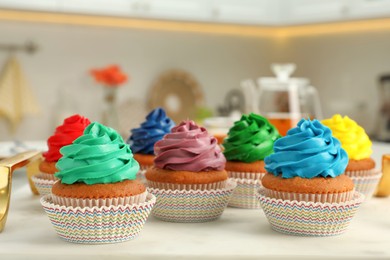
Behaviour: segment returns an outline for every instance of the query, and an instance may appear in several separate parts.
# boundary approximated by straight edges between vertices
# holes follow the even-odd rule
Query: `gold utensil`
[[[14,170],[23,167],[33,161],[38,161],[42,154],[38,151],[28,151],[16,155],[6,159],[0,161],[0,232],[2,232],[5,226],[7,218],[10,200],[12,183],[12,177]],[[35,169],[36,165],[34,165],[28,171],[27,175],[36,173]],[[30,186],[34,194],[38,194],[33,184],[30,181]],[[30,175],[29,180],[30,180]]]
[[[386,154],[388,155],[383,155],[382,160],[382,176],[379,184],[377,189],[376,196],[379,197],[386,197],[390,195],[390,154]]]

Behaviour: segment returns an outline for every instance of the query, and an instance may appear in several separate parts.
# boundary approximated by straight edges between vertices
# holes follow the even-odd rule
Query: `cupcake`
[[[368,136],[365,132],[363,128],[347,116],[343,117],[338,114],[331,117],[333,118],[323,120],[322,123],[331,129],[334,136],[340,141],[343,148],[347,153],[349,157],[349,161],[346,169],[346,173],[354,182],[356,190],[366,195],[366,198],[370,198],[373,194],[380,180],[381,176],[380,170],[375,169],[375,161],[371,158],[372,150],[372,144]]]
[[[56,165],[58,171],[55,175],[59,180],[52,186],[52,193],[41,198],[41,202],[59,236],[67,241],[79,243],[112,243],[128,240],[136,236],[140,231],[148,216],[155,201],[154,196],[147,193],[145,186],[135,178],[140,166],[135,159],[129,147],[118,133],[112,129],[95,122],[89,125],[85,130],[83,135],[78,138],[70,145],[63,147],[60,151],[62,156]]]
[[[145,174],[150,192],[157,196],[157,200],[156,205],[153,211],[154,216],[166,221],[181,222],[201,222],[213,220],[219,217],[222,213],[236,184],[232,181],[228,181],[228,175],[224,169],[226,161],[217,142],[216,138],[208,134],[206,129],[197,125],[192,121],[183,121],[161,140],[156,143],[154,148],[156,156],[154,160],[154,166],[148,169]]]
[[[134,158],[140,163],[141,170],[145,170],[153,165],[154,155],[154,144],[158,141],[162,139],[165,134],[169,133],[172,128],[175,124],[168,116],[167,118],[165,111],[160,107],[151,111],[146,117],[146,121],[141,124],[139,128],[132,129],[131,134],[127,141],[131,149],[134,154]]]
[[[355,212],[364,198],[362,194],[354,191],[353,181],[344,173],[348,163],[348,156],[338,140],[332,136],[332,131],[317,120],[308,120],[302,119],[295,128],[289,130],[286,136],[277,140],[274,145],[274,153],[265,158],[265,168],[268,173],[262,178],[262,187],[259,192],[259,201],[273,229],[284,233],[308,236],[322,236],[335,235],[344,232]]]
[[[48,138],[47,143],[48,147],[48,151],[43,153],[43,159],[39,166],[40,174],[32,177],[32,179],[40,195],[44,195],[50,193],[51,188],[54,183],[57,179],[54,175],[57,171],[56,166],[57,161],[61,158],[60,149],[64,146],[71,144],[73,140],[77,138],[82,135],[84,130],[90,123],[89,119],[86,118],[77,114],[65,119],[62,125],[58,126],[52,136]]]
[[[237,187],[234,192],[228,206],[243,208],[259,208],[260,206],[256,198],[256,194],[261,185],[261,179],[266,173],[263,159],[267,156],[273,153],[273,147],[274,143],[280,136],[276,128],[265,118],[252,112],[251,114],[242,116],[240,120],[235,122],[233,127],[229,130],[228,135],[223,144],[224,150],[224,154],[227,160],[226,167],[229,177],[234,179],[237,183]]]

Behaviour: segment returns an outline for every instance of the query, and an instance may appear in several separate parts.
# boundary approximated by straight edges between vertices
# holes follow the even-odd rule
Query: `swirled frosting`
[[[43,153],[43,156],[47,162],[56,162],[61,158],[60,149],[64,146],[71,144],[75,139],[82,135],[84,130],[90,123],[89,119],[82,116],[76,114],[65,119],[62,125],[58,126],[55,131],[55,132],[52,136],[48,138],[47,143],[49,148],[47,152]]]
[[[162,139],[165,134],[169,133],[172,128],[175,124],[168,116],[167,118],[165,111],[161,108],[156,108],[149,113],[146,118],[146,121],[141,124],[139,128],[131,129],[131,135],[127,141],[130,146],[133,153],[150,154],[154,154],[154,144],[158,141]]]
[[[62,183],[71,184],[78,182],[82,182],[87,184],[110,183],[119,182],[125,180],[134,180],[139,169],[139,164],[134,158],[129,146],[125,143],[120,135],[113,129],[100,124],[95,121],[86,128],[83,135],[78,138],[70,145],[62,147],[60,151],[63,156],[56,164],[58,172],[54,175],[60,179]]]
[[[256,161],[262,160],[273,152],[273,147],[274,143],[280,136],[276,128],[265,118],[252,112],[251,114],[242,116],[240,120],[235,122],[233,127],[228,131],[228,136],[224,141],[223,145],[225,149],[224,154],[227,160],[232,161],[240,161],[248,163]]]
[[[295,128],[290,129],[285,137],[278,139],[274,145],[274,153],[265,158],[265,167],[267,171],[277,176],[281,174],[283,178],[292,178],[297,176],[302,178],[327,177],[335,177],[343,173],[348,163],[348,156],[344,149],[342,149],[339,141],[333,137],[330,129],[322,124],[317,120],[309,120],[302,119]]]
[[[207,130],[203,127],[200,127],[190,120],[181,122],[178,126],[172,128],[171,133],[165,135],[163,139],[157,142],[154,147],[156,156],[154,160],[155,166],[159,168],[178,171],[190,171],[194,172],[218,170],[224,170],[225,166],[226,160],[222,153],[220,148],[217,144],[216,138],[208,134]]]
[[[332,130],[332,134],[340,141],[342,146],[346,151],[350,159],[358,160],[365,159],[370,157],[372,153],[372,144],[369,138],[364,129],[360,126],[353,120],[346,116],[344,117],[338,114],[337,114],[332,117],[333,118],[322,120],[322,123],[327,126]]]

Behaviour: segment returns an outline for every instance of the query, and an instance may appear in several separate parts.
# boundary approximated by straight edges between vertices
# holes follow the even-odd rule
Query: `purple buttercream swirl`
[[[220,170],[224,170],[225,166],[226,160],[219,146],[218,146],[216,138],[208,134],[207,130],[203,127],[200,127],[190,120],[182,122],[171,130],[171,133],[165,135],[163,139],[155,143],[154,147],[156,156],[154,160],[155,166],[162,169],[166,169],[178,171],[190,171],[194,172]]]

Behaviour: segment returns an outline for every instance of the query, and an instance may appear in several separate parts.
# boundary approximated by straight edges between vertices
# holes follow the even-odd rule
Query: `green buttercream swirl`
[[[62,183],[71,184],[78,182],[82,182],[87,184],[110,183],[119,182],[125,180],[134,180],[139,169],[139,164],[133,157],[130,147],[125,143],[120,135],[113,129],[98,123],[94,122],[85,129],[83,135],[73,141],[73,143],[60,149],[60,153],[63,155],[56,164],[58,172],[54,175],[60,179]]]
[[[265,118],[256,114],[252,113],[248,115],[242,115],[240,120],[235,122],[233,127],[228,131],[228,136],[224,141],[223,145],[225,149],[224,154],[227,160],[232,161],[240,161],[248,163],[256,161],[262,160],[267,156],[273,153],[273,145],[276,140],[281,137],[275,127]]]

